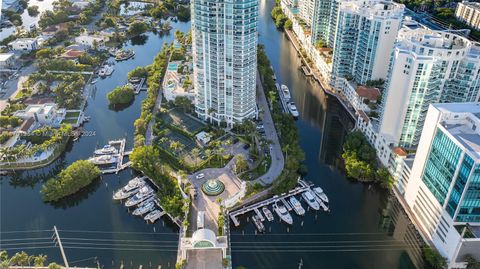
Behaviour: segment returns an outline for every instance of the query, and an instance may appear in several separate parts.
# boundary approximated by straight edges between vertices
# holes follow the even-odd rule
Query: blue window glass
[[[437,129],[425,167],[422,180],[442,206],[446,199],[449,187],[451,184],[461,154],[461,150],[439,129]]]
[[[462,201],[459,212],[457,216],[456,221],[461,222],[480,222],[480,166],[477,165],[470,180],[469,184]]]

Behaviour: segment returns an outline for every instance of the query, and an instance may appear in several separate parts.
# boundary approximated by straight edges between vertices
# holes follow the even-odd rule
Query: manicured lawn
[[[76,124],[78,120],[78,118],[67,118],[69,119],[65,119],[60,123],[65,124]]]
[[[65,118],[71,118],[75,117],[78,118],[80,114],[80,111],[69,111],[71,112],[67,112]]]

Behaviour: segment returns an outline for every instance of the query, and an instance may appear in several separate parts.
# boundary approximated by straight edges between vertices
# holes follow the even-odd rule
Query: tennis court
[[[158,142],[159,146],[166,150],[170,152],[177,158],[182,159],[190,165],[195,165],[196,162],[200,162],[201,158],[192,155],[192,150],[196,147],[199,151],[199,156],[205,155],[203,151],[197,144],[194,140],[189,137],[175,131],[168,130],[163,137],[167,139],[159,139]],[[171,145],[175,142],[181,145],[173,149]]]
[[[184,113],[176,109],[172,109],[166,113],[162,113],[162,119],[165,123],[169,125],[173,125],[179,128],[184,130],[193,135],[201,131],[205,126],[205,124],[197,120],[192,118]]]

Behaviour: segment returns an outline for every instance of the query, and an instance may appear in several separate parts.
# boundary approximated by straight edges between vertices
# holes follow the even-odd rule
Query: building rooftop
[[[480,9],[480,3],[476,2],[472,2],[464,1],[458,4],[462,4],[469,7],[477,9]]]
[[[378,88],[373,87],[369,87],[361,85],[356,88],[356,90],[357,94],[361,97],[369,100],[376,101],[380,95],[380,92]]]
[[[434,104],[432,106],[441,112],[440,124],[444,127],[447,132],[451,134],[456,141],[461,144],[464,148],[478,159],[480,159],[480,103],[450,103],[446,104]]]
[[[14,54],[12,53],[0,53],[0,62],[4,62],[8,60],[10,58],[14,56]]]

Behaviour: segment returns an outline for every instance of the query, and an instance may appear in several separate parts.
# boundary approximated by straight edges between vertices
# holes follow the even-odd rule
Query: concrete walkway
[[[263,85],[260,79],[260,75],[257,69],[257,102],[259,106],[264,108],[264,111],[261,115],[265,131],[266,138],[271,141],[272,141],[270,153],[272,161],[268,171],[263,175],[256,179],[255,181],[263,185],[268,185],[272,183],[281,173],[284,167],[284,158],[278,136],[273,121],[267,100],[264,92]]]

